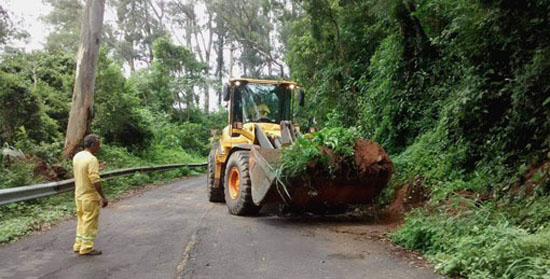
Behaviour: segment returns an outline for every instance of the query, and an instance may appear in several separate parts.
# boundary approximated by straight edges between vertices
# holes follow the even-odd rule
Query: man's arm
[[[100,181],[99,170],[99,164],[97,159],[93,158],[88,166],[88,177],[93,185],[95,189],[101,197],[102,199],[102,207],[106,207],[108,205],[108,201],[102,189]]]
[[[108,205],[108,201],[102,189],[101,184],[99,181],[93,184],[97,192],[98,192],[102,199],[102,207],[106,207]]]

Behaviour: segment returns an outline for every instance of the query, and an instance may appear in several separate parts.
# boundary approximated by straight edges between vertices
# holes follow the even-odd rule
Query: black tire
[[[214,187],[215,175],[215,157],[216,151],[219,147],[219,142],[216,142],[212,147],[208,157],[207,185],[207,189],[208,199],[211,202],[225,202],[223,186],[220,182],[220,186],[217,188]]]
[[[251,182],[249,174],[249,151],[236,151],[230,157],[226,166],[224,179],[225,183],[225,199],[229,212],[234,215],[254,215],[258,213],[261,207],[254,204],[252,200],[251,189]],[[239,179],[239,190],[236,197],[232,198],[230,192],[230,174],[233,168],[238,171]]]

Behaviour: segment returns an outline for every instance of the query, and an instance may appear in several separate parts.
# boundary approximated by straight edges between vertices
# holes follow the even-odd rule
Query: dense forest
[[[225,112],[220,93],[222,84],[229,76],[296,80],[306,93],[306,108],[296,108],[295,121],[306,127],[346,127],[368,139],[379,142],[390,154],[396,166],[396,174],[378,204],[389,204],[396,192],[403,191],[410,196],[423,192],[422,206],[408,213],[404,225],[391,236],[393,241],[405,247],[422,251],[441,273],[476,278],[550,278],[550,163],[550,1],[475,0],[250,0],[232,1],[210,0],[121,0],[106,2],[114,20],[105,22],[97,75],[92,130],[104,138],[103,158],[114,168],[138,164],[201,160],[207,154],[210,130],[225,125]],[[71,98],[83,2],[75,0],[44,0],[53,10],[40,20],[52,27],[42,50],[28,51],[10,46],[13,41],[23,40],[29,35],[17,26],[17,19],[4,7],[0,6],[0,104],[0,141],[4,149],[1,161],[0,188],[23,185],[49,178],[35,171],[38,163],[52,169],[71,168],[61,157]],[[25,154],[24,159],[13,159],[20,153]]]
[[[550,181],[548,161],[550,157],[550,31],[547,27],[550,19],[550,3],[546,1],[460,1],[407,0],[403,1],[301,1],[304,14],[293,23],[286,56],[292,74],[308,91],[309,101],[304,119],[313,119],[322,125],[357,127],[365,137],[380,142],[392,156],[397,170],[394,186],[408,185],[410,195],[423,191],[429,198],[427,205],[409,214],[403,227],[392,235],[392,239],[403,246],[423,251],[444,274],[465,276],[469,278],[547,278],[550,274],[550,247],[548,243],[550,214],[546,207],[549,201]]]

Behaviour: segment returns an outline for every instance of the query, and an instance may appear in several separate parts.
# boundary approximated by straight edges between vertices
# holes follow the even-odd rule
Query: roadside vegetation
[[[364,138],[379,142],[391,155],[396,171],[382,203],[392,203],[393,192],[404,186],[414,186],[428,193],[422,207],[409,213],[402,228],[392,235],[393,241],[407,248],[422,250],[443,274],[473,278],[550,278],[550,212],[546,207],[549,201],[550,119],[550,85],[547,80],[550,69],[550,33],[548,28],[550,5],[547,1],[439,1],[431,0],[381,1],[362,1],[303,1],[304,15],[293,24],[288,46],[287,59],[293,76],[307,91],[308,101],[306,109],[301,111],[304,124],[324,127],[337,116],[340,126],[358,129]]]

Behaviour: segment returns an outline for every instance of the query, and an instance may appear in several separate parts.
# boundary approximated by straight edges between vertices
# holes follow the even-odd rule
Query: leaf
[[[524,175],[527,169],[527,167],[525,163],[521,165],[520,166],[518,170],[518,171],[520,175]]]

